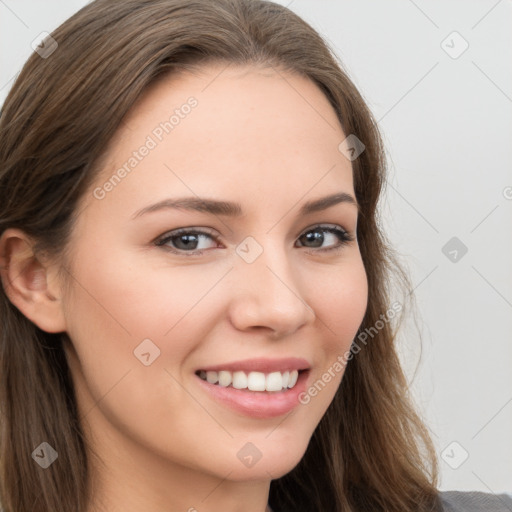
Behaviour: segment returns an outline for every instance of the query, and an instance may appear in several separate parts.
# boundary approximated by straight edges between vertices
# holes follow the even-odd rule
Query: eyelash
[[[170,232],[173,234],[167,234],[155,241],[155,245],[176,254],[186,256],[198,256],[202,255],[204,250],[187,251],[175,249],[165,245],[167,242],[186,234],[191,235],[189,234],[201,235],[209,237],[216,241],[215,233],[206,231],[193,229],[194,228],[181,228]],[[317,225],[309,229],[299,236],[299,238],[309,233],[319,231],[331,233],[335,235],[339,238],[340,242],[338,245],[328,248],[312,249],[312,252],[319,252],[340,251],[347,243],[354,241],[354,237],[347,231],[338,227]]]

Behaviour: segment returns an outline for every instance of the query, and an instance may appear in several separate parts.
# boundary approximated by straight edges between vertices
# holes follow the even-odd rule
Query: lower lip
[[[196,375],[196,377],[203,389],[219,402],[244,415],[260,419],[277,417],[288,413],[295,407],[300,404],[298,396],[305,391],[309,370],[300,373],[294,387],[280,392],[262,392],[250,391],[247,389],[242,390],[231,387],[224,387],[219,385],[211,384]]]

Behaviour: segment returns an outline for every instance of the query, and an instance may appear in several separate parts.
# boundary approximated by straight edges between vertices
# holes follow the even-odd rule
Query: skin
[[[32,255],[30,238],[17,229],[6,230],[0,240],[3,263],[2,279],[11,301],[40,328],[49,332],[67,332],[66,353],[76,388],[81,420],[91,447],[104,464],[93,457],[90,512],[137,511],[264,512],[271,480],[290,472],[302,458],[311,436],[340,386],[342,371],[306,405],[298,405],[289,415],[270,419],[257,419],[242,415],[213,400],[199,387],[194,371],[202,366],[255,357],[304,357],[311,365],[309,385],[316,381],[350,347],[367,307],[367,279],[356,239],[328,253],[319,249],[340,245],[337,236],[315,228],[318,224],[340,226],[356,238],[357,208],[348,202],[302,217],[297,212],[305,202],[341,191],[354,196],[351,163],[337,149],[346,137],[328,100],[312,81],[285,71],[211,64],[195,72],[166,77],[151,86],[132,109],[111,142],[100,174],[81,202],[77,222],[70,241],[70,259],[66,267],[67,281],[58,275],[59,262]],[[192,96],[199,102],[128,175],[100,200],[92,195],[146,140],[149,133]],[[131,219],[138,210],[168,197],[197,196],[240,203],[246,215],[238,218],[168,208]],[[156,238],[182,227],[213,231],[217,238],[200,237],[190,250],[177,240],[165,247],[155,246]],[[161,355],[146,367],[134,355],[134,350],[148,337],[159,348]],[[264,251],[250,264],[236,253],[236,247],[251,235]],[[250,469],[240,462],[236,453],[250,441],[263,455]],[[301,235],[311,231],[325,234],[319,245]],[[185,255],[198,247],[201,255]]]

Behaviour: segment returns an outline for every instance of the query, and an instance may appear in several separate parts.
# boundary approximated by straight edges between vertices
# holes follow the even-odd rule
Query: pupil
[[[308,233],[305,235],[308,240],[314,242],[319,242],[317,243],[316,243],[315,247],[319,247],[322,246],[323,238],[323,233],[316,231],[318,232],[312,232]]]
[[[194,235],[180,235],[178,239],[179,242],[184,242],[184,246],[185,248],[189,248],[198,240],[194,240],[198,237]]]

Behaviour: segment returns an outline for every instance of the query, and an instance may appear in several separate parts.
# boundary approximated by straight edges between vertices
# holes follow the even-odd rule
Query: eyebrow
[[[221,216],[238,217],[243,216],[242,206],[238,203],[195,197],[183,197],[181,198],[168,198],[151,205],[144,207],[133,214],[132,219],[134,219],[148,213],[158,211],[165,209],[181,209],[191,211],[203,212]],[[345,192],[341,192],[307,202],[299,209],[299,215],[307,215],[315,212],[322,211],[340,203],[345,203],[353,205],[359,210],[359,206],[355,198],[351,195]]]

